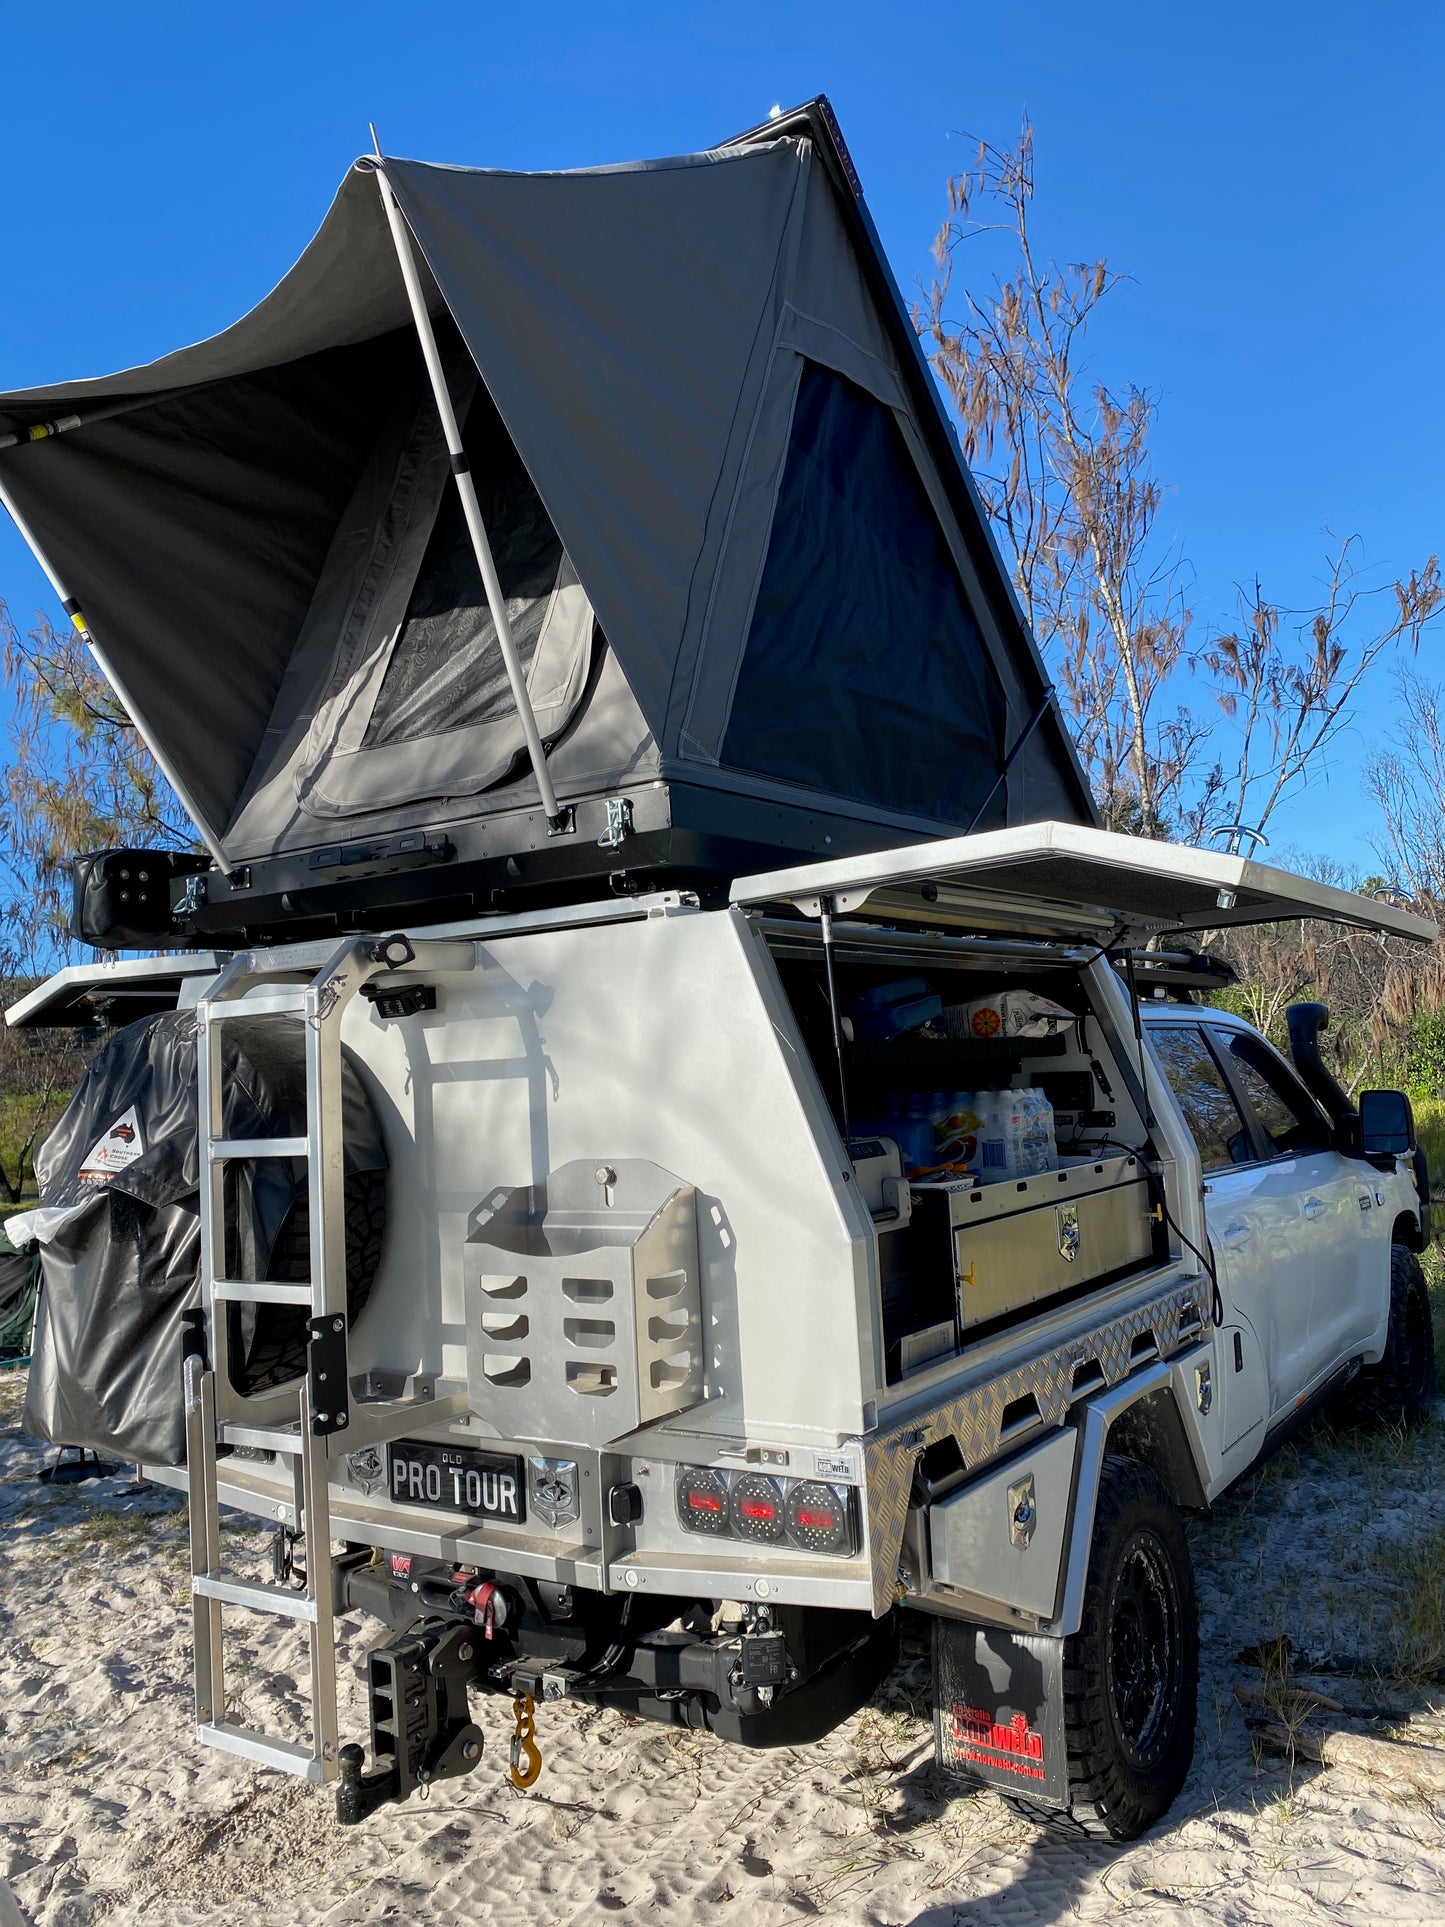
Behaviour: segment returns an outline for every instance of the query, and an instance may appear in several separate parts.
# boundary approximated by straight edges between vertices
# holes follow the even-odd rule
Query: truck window
[[[1269,1047],[1253,1036],[1231,1032],[1213,1032],[1216,1043],[1223,1052],[1248,1105],[1252,1109],[1276,1157],[1329,1148],[1332,1136],[1327,1122],[1299,1082]]]
[[[1149,1035],[1168,1082],[1178,1100],[1198,1150],[1205,1172],[1253,1161],[1257,1155],[1249,1131],[1200,1028],[1189,1024],[1151,1027]]]

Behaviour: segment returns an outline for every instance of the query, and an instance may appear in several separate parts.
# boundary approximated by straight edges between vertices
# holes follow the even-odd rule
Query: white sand
[[[50,1491],[33,1479],[46,1453],[18,1432],[20,1376],[0,1377],[0,1871],[35,1927],[344,1924],[386,1921],[483,1924],[601,1921],[626,1909],[661,1926],[701,1920],[1015,1924],[1129,1918],[1178,1923],[1445,1922],[1445,1809],[1341,1771],[1257,1761],[1231,1687],[1260,1681],[1236,1656],[1244,1643],[1286,1630],[1298,1646],[1390,1657],[1392,1596],[1376,1565],[1379,1545],[1445,1525],[1445,1420],[1400,1448],[1314,1437],[1224,1504],[1195,1536],[1205,1646],[1196,1765],[1175,1813],[1146,1839],[1125,1849],[1081,1842],[1022,1821],[990,1793],[956,1798],[932,1769],[923,1662],[906,1663],[874,1704],[817,1747],[758,1754],[571,1704],[538,1714],[546,1770],[529,1794],[507,1786],[508,1702],[474,1699],[488,1751],[478,1771],[347,1831],[334,1825],[329,1794],[203,1751],[192,1740],[184,1508],[174,1495],[119,1479]],[[302,1640],[268,1623],[244,1641],[234,1681],[244,1718],[273,1727],[301,1705]],[[1318,1682],[1353,1706],[1371,1700],[1418,1707],[1406,1737],[1445,1747],[1445,1718],[1398,1685]],[[343,1731],[366,1737],[357,1666],[376,1629],[345,1622]],[[238,1565],[264,1571],[266,1535],[239,1521],[227,1531]]]

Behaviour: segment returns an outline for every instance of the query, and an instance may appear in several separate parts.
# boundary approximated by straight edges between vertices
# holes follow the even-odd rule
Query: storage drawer
[[[959,1181],[912,1186],[914,1226],[934,1252],[946,1241],[957,1297],[960,1327],[965,1331],[1037,1302],[1149,1262],[1154,1253],[1156,1231],[1147,1178],[1136,1157],[1118,1157],[1074,1164],[1032,1178],[982,1187]]]

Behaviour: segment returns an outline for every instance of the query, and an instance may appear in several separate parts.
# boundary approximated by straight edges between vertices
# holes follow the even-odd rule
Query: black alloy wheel
[[[1099,1483],[1080,1629],[1063,1643],[1063,1717],[1069,1804],[1063,1811],[1017,1796],[1006,1796],[1019,1811],[1097,1838],[1131,1840],[1162,1818],[1184,1786],[1193,1756],[1199,1665],[1197,1613],[1192,1565],[1179,1511],[1153,1467],[1130,1457],[1106,1458]]]
[[[1115,1727],[1124,1752],[1135,1766],[1146,1771],[1156,1765],[1173,1729],[1183,1685],[1179,1594],[1166,1549],[1154,1534],[1142,1527],[1133,1537],[1119,1565],[1109,1619],[1108,1686]]]

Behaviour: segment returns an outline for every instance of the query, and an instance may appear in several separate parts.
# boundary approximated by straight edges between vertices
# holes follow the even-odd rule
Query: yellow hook
[[[522,1692],[512,1701],[516,1725],[511,1744],[509,1776],[512,1785],[519,1789],[529,1788],[537,1780],[542,1769],[542,1755],[535,1739],[535,1704],[530,1693]]]

